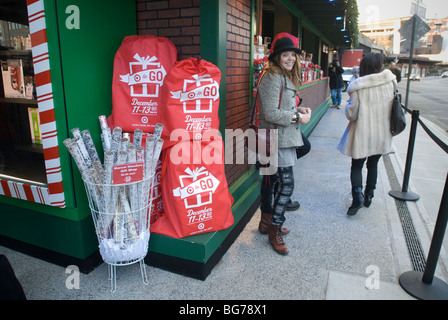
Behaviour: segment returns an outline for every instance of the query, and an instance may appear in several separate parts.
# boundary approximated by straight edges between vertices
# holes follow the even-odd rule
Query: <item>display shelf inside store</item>
[[[38,105],[37,100],[33,99],[21,98],[8,98],[0,97],[0,103],[2,102],[6,103],[15,104],[23,104],[34,105]]]
[[[31,56],[32,51],[30,50],[19,50],[11,49],[9,50],[0,50],[0,56],[16,57],[17,56]]]
[[[17,145],[15,146],[16,150],[18,150],[28,152],[40,153],[43,154],[43,146],[42,144],[30,143],[32,144],[21,145]]]
[[[2,159],[0,159],[0,178],[8,180],[17,181],[24,183],[26,181],[33,181],[33,184],[47,184],[47,178],[45,169],[43,152],[31,152],[28,150],[22,152],[16,145],[14,155],[8,154]]]
[[[10,181],[33,185],[43,186],[47,186],[47,181],[44,156],[44,150],[42,144],[33,143],[31,135],[29,113],[28,108],[38,108],[38,103],[34,96],[25,97],[25,93],[22,97],[6,97],[3,78],[0,82],[0,117],[4,124],[3,130],[0,130],[0,179]],[[23,78],[20,81],[25,91],[25,86],[26,76],[34,77],[34,70],[31,50],[16,50],[13,48],[2,48],[0,51],[0,58],[2,65],[10,60],[20,60],[20,72]],[[2,72],[1,79],[5,75]]]

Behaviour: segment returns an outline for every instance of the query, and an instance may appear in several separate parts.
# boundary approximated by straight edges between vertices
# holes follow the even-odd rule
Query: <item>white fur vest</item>
[[[395,80],[395,76],[387,69],[380,73],[372,74],[358,78],[349,85],[348,90],[350,98],[345,107],[345,112],[349,123],[339,143],[338,148],[342,153],[355,159],[363,158],[374,155],[390,153],[392,137],[390,130],[390,121],[391,109],[394,92],[393,80]]]

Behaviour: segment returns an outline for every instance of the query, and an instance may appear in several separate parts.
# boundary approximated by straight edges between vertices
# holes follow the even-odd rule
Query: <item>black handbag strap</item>
[[[252,112],[250,124],[253,124],[254,120],[255,113],[256,107],[256,103],[258,96],[258,86],[257,89],[256,96],[254,98],[252,102],[252,107],[251,105],[252,111]]]
[[[392,80],[394,87],[394,95],[397,95],[398,93],[398,87],[397,83],[395,79]]]
[[[256,95],[252,103],[252,114],[250,124],[253,124],[254,122],[256,106],[256,104],[258,97],[258,84],[261,83],[262,77],[264,76],[264,72],[261,76],[261,77],[258,82],[257,87]],[[281,89],[279,99],[278,109],[280,109],[281,102],[283,93],[283,83],[281,79]]]

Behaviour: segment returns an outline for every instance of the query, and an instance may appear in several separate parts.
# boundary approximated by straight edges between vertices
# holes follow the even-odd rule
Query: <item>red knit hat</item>
[[[280,32],[282,33],[278,33],[274,38],[271,44],[270,51],[271,55],[272,54],[274,49],[275,43],[278,39],[286,37],[291,39],[293,42],[295,47],[299,49],[299,39],[296,37],[286,32]]]
[[[279,38],[275,39],[275,44],[270,48],[272,48],[272,52],[269,56],[268,58],[269,60],[273,60],[275,56],[276,56],[281,53],[287,51],[293,51],[297,54],[301,54],[301,50],[300,49],[296,47],[296,45],[291,37],[294,37],[289,35],[290,36],[277,37]],[[296,37],[297,41],[299,40]]]

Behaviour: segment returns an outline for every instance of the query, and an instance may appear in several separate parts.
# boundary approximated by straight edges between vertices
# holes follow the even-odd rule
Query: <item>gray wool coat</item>
[[[259,112],[258,117],[260,126],[266,128],[278,128],[278,148],[286,148],[303,146],[303,142],[299,123],[291,123],[293,116],[297,110],[296,107],[296,99],[297,89],[289,78],[281,74],[274,74],[266,73],[263,77],[258,88],[258,94]],[[282,85],[283,87],[282,97],[279,108],[280,95]]]
[[[391,149],[392,136],[390,130],[390,120],[392,104],[394,93],[394,85],[395,77],[390,70],[387,69],[382,72],[368,75],[358,78],[351,83],[348,88],[348,92],[350,97],[345,109],[347,119],[349,123],[339,143],[338,148],[342,153],[355,159],[360,159],[374,155],[390,153]]]

